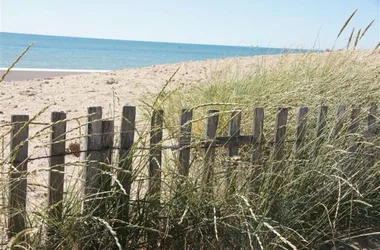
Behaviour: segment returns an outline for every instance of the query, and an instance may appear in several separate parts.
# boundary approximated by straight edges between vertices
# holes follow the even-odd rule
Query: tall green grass
[[[137,149],[148,147],[149,129],[138,130],[132,176],[133,182],[129,221],[117,221],[117,212],[122,205],[118,200],[123,194],[116,183],[103,199],[105,206],[102,214],[95,214],[90,211],[83,213],[81,205],[83,201],[81,176],[71,176],[76,184],[65,195],[63,220],[51,221],[45,206],[36,206],[29,221],[30,227],[26,241],[17,243],[30,250],[38,246],[44,249],[67,249],[74,246],[80,249],[129,249],[146,247],[146,233],[158,231],[163,249],[330,249],[335,247],[352,248],[361,241],[369,244],[380,235],[380,207],[378,154],[374,154],[374,161],[367,161],[378,148],[379,137],[365,138],[367,106],[380,95],[377,84],[379,71],[370,53],[352,51],[326,54],[284,55],[275,70],[260,68],[260,76],[253,73],[246,77],[208,83],[202,86],[163,91],[154,98],[145,98],[146,106],[138,111],[149,118],[153,107],[165,111],[165,145],[177,144],[179,133],[179,109],[185,107],[193,109],[195,115],[192,123],[194,128],[192,158],[189,177],[185,178],[178,175],[178,150],[165,150],[162,171],[162,190],[160,208],[155,212],[150,209],[154,198],[146,195],[148,154],[147,150]],[[242,134],[251,134],[252,107],[264,107],[266,117],[264,134],[267,142],[272,141],[275,115],[279,106],[291,107],[287,130],[289,141],[294,137],[294,108],[302,105],[310,106],[307,134],[302,160],[295,160],[291,152],[292,142],[285,143],[286,156],[277,172],[273,172],[270,143],[264,150],[265,157],[262,165],[253,165],[249,160],[251,150],[249,146],[243,147],[237,159],[228,159],[225,148],[218,148],[210,183],[205,189],[204,174],[204,150],[196,147],[197,141],[204,137],[207,108],[221,110],[218,135],[226,135],[231,112],[237,108],[243,110]],[[337,140],[328,140],[329,134],[334,125],[335,106],[342,103],[363,106],[360,129],[356,135],[343,133]],[[329,120],[319,155],[313,159],[317,107],[322,103],[329,106]],[[235,167],[231,174],[236,177],[233,190],[225,181],[227,163]],[[47,239],[43,236],[47,225],[57,228],[53,238]],[[117,159],[110,167],[109,175],[115,176],[119,170]],[[354,138],[359,144],[355,152],[347,151]],[[83,169],[82,161],[75,163],[76,168]],[[120,228],[124,228],[127,233],[120,236]],[[283,60],[294,63],[282,66]],[[152,226],[152,221],[158,221],[158,225]],[[344,132],[350,123],[345,122]],[[153,100],[151,104],[146,103],[148,99]]]
[[[307,142],[303,149],[305,160],[295,160],[291,152],[292,142],[285,144],[286,157],[278,172],[272,172],[273,159],[267,153],[262,166],[253,166],[249,161],[250,149],[243,148],[240,152],[240,160],[232,174],[237,175],[238,185],[232,197],[224,183],[226,174],[225,163],[228,158],[224,149],[219,151],[214,167],[214,189],[216,193],[211,200],[203,200],[200,189],[196,189],[202,176],[204,155],[201,150],[197,151],[188,181],[194,191],[187,196],[189,187],[174,192],[174,196],[185,196],[179,204],[169,206],[168,217],[173,217],[172,210],[179,210],[174,218],[188,218],[187,228],[175,227],[175,219],[172,223],[174,227],[170,234],[175,238],[183,239],[183,230],[187,231],[184,235],[192,235],[193,242],[186,238],[187,244],[201,248],[242,249],[296,249],[331,249],[338,246],[344,249],[354,248],[358,241],[372,242],[371,236],[379,236],[380,204],[378,190],[380,182],[378,175],[380,170],[377,160],[368,164],[369,150],[377,150],[378,137],[370,139],[362,137],[365,131],[369,105],[380,97],[379,81],[378,52],[363,52],[347,51],[322,54],[283,55],[274,67],[266,69],[264,63],[250,75],[229,79],[222,76],[217,76],[217,81],[201,86],[185,89],[181,88],[168,91],[155,103],[156,107],[164,110],[166,115],[169,138],[178,138],[178,116],[180,108],[192,109],[195,115],[193,120],[194,138],[204,138],[205,128],[205,114],[208,109],[217,109],[221,111],[218,135],[226,135],[231,112],[237,108],[243,111],[242,134],[251,134],[253,107],[264,107],[266,116],[264,134],[267,141],[272,141],[275,116],[279,107],[291,107],[287,130],[288,139],[295,139],[295,108],[304,105],[311,107],[308,119]],[[334,126],[336,109],[339,104],[346,104],[349,108],[362,106],[360,133],[344,135],[336,140],[327,140],[321,144],[322,150],[316,159],[313,160],[315,139],[316,119],[318,108],[321,104],[329,106],[329,118],[324,137],[328,138]],[[347,151],[353,139],[361,143],[355,152]],[[345,131],[349,123],[349,111],[345,115]],[[257,168],[261,170],[252,179],[252,171]],[[253,182],[257,189],[249,189]],[[200,195],[194,201],[194,192]],[[266,153],[272,149],[267,146]]]
[[[69,159],[66,168],[78,168],[75,175],[66,174],[71,180],[66,190],[62,220],[50,220],[48,214],[50,209],[37,200],[30,217],[24,240],[17,238],[11,239],[7,246],[22,249],[132,249],[147,248],[146,233],[158,232],[160,247],[164,249],[358,249],[359,245],[374,248],[380,237],[380,194],[379,137],[365,137],[368,106],[380,97],[380,83],[379,51],[356,51],[350,50],[338,52],[296,55],[286,54],[267,61],[266,57],[256,61],[248,73],[240,75],[227,70],[212,76],[209,82],[196,86],[182,86],[176,89],[170,79],[162,92],[147,95],[142,100],[139,112],[143,119],[136,133],[136,140],[133,151],[132,189],[128,221],[117,221],[117,213],[125,203],[120,203],[121,198],[125,198],[125,192],[117,181],[113,182],[112,189],[104,195],[101,214],[83,208],[83,177],[79,173],[83,171],[85,160]],[[288,140],[294,138],[295,108],[304,105],[310,107],[305,145],[302,159],[295,159],[291,150],[293,142],[285,142],[285,157],[277,171],[273,171],[273,161],[270,142],[264,148],[262,165],[255,165],[249,161],[252,148],[248,145],[241,148],[238,158],[229,159],[225,148],[217,148],[215,161],[212,165],[211,182],[205,184],[205,150],[197,146],[197,142],[204,137],[208,109],[218,109],[220,117],[217,135],[226,135],[232,111],[238,109],[243,111],[241,134],[251,134],[252,124],[252,111],[254,107],[263,107],[265,111],[264,135],[267,142],[272,141],[275,117],[279,106],[290,108],[287,130]],[[168,145],[177,144],[179,133],[179,112],[182,107],[193,110],[192,160],[189,177],[179,176],[178,150],[165,150],[162,167],[162,191],[159,206],[152,211],[152,204],[158,199],[147,194],[148,163],[149,155],[147,151],[149,136],[149,128],[144,127],[154,109],[164,109],[165,134],[163,144]],[[350,107],[362,105],[360,130],[354,134],[342,133],[338,139],[329,139],[330,132],[334,125],[334,113],[338,104],[346,104]],[[322,104],[329,106],[329,119],[319,154],[314,158],[315,133],[317,108]],[[114,178],[119,170],[117,156],[107,172]],[[234,182],[226,184],[227,165],[233,167]],[[45,237],[46,226],[53,226],[56,232],[49,238]],[[2,158],[3,176],[8,173],[7,156]],[[0,188],[6,195],[8,179],[4,178]],[[6,197],[2,202],[1,216],[6,217]],[[358,143],[355,151],[349,151],[353,141]],[[339,37],[355,13],[353,13],[339,33]],[[355,43],[359,42],[364,33],[358,33]],[[30,139],[38,138],[41,132],[36,132]],[[80,124],[73,131],[82,130],[84,125]],[[347,131],[347,121],[342,131]]]

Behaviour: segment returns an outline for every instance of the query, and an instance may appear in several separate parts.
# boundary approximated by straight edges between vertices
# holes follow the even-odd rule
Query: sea
[[[76,70],[113,70],[129,68],[145,67],[160,64],[175,63],[187,61],[193,61],[231,57],[239,57],[261,55],[271,55],[291,52],[296,53],[305,52],[305,50],[297,49],[270,48],[254,46],[248,47],[238,46],[205,45],[193,44],[139,41],[87,38],[22,34],[16,33],[0,32],[0,68],[5,68],[9,67],[28,45],[34,42],[34,44],[28,52],[17,64],[15,68],[26,69]]]

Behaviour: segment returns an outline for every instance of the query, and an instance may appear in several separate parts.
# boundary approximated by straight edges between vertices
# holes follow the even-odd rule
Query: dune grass
[[[169,88],[154,96],[145,97],[140,110],[149,119],[153,108],[164,110],[164,145],[177,144],[179,133],[179,109],[185,107],[193,110],[192,162],[189,176],[185,178],[178,175],[178,150],[165,150],[163,156],[160,206],[151,207],[158,199],[146,193],[149,153],[143,149],[148,147],[149,129],[139,130],[136,138],[131,177],[133,182],[128,221],[117,221],[117,213],[124,204],[119,202],[125,195],[125,190],[119,189],[120,183],[115,181],[110,191],[103,195],[102,214],[82,209],[83,195],[82,176],[73,176],[74,186],[69,187],[65,196],[63,218],[57,221],[48,218],[49,209],[41,204],[28,220],[28,236],[22,241],[12,241],[27,249],[41,248],[46,249],[130,249],[147,248],[146,233],[157,233],[162,249],[330,249],[334,248],[353,249],[360,244],[374,245],[380,234],[380,184],[378,158],[379,136],[370,138],[363,136],[367,128],[366,121],[370,104],[377,99],[380,93],[378,86],[379,68],[376,60],[378,52],[347,51],[321,54],[283,55],[273,66],[266,68],[264,61],[248,75],[234,77],[216,76],[215,80],[201,86],[193,87]],[[218,109],[220,118],[217,135],[226,135],[232,111],[238,109],[242,110],[242,134],[251,134],[253,107],[261,107],[265,109],[264,135],[267,142],[272,141],[275,116],[279,106],[290,107],[287,130],[288,140],[295,136],[295,109],[303,104],[310,107],[306,139],[302,159],[295,160],[292,150],[293,142],[285,142],[285,157],[276,172],[272,167],[275,162],[272,156],[270,143],[264,148],[262,164],[257,165],[250,162],[251,146],[241,147],[237,160],[229,159],[225,148],[216,148],[216,158],[212,165],[211,182],[205,182],[205,151],[195,145],[204,136],[208,109]],[[330,132],[334,125],[337,104],[346,104],[348,108],[362,106],[360,130],[354,134],[344,133],[337,139],[329,139]],[[329,119],[319,154],[314,158],[315,130],[317,109],[322,103],[329,106]],[[227,164],[233,164],[234,183],[226,184]],[[115,177],[120,168],[116,157],[107,174]],[[44,236],[47,224],[55,228],[55,234],[48,239]],[[348,150],[354,139],[358,142],[355,152]],[[347,130],[350,113],[346,113],[343,131]],[[76,167],[83,169],[85,161],[76,162]]]
[[[22,249],[148,249],[146,234],[157,233],[161,249],[360,249],[359,246],[370,248],[378,247],[380,235],[380,197],[379,134],[373,137],[365,136],[368,128],[366,123],[371,103],[378,101],[380,94],[380,80],[379,51],[355,51],[355,47],[368,28],[358,34],[352,50],[325,53],[285,54],[267,61],[266,57],[256,61],[248,73],[239,74],[227,69],[211,77],[210,82],[195,86],[172,87],[173,83],[169,80],[166,87],[158,94],[143,96],[139,112],[149,120],[153,110],[163,109],[164,113],[164,134],[163,145],[178,144],[179,128],[178,124],[180,108],[187,108],[193,110],[192,156],[189,177],[179,176],[178,150],[164,150],[161,168],[161,197],[157,206],[157,197],[151,196],[147,192],[149,153],[147,149],[150,129],[136,130],[136,139],[131,152],[127,158],[133,162],[133,169],[131,173],[132,187],[129,203],[128,220],[118,220],[118,212],[125,206],[126,190],[120,189],[120,182],[114,180],[111,190],[103,194],[101,213],[94,211],[100,207],[83,209],[83,202],[89,198],[83,196],[83,175],[71,175],[72,185],[67,186],[63,206],[63,217],[58,220],[51,220],[48,215],[53,207],[46,207],[41,200],[36,200],[32,216],[27,218],[28,229],[24,232],[25,238],[15,237],[6,246]],[[218,136],[226,135],[232,112],[237,109],[243,111],[241,134],[252,134],[252,112],[254,107],[261,107],[265,109],[264,134],[266,142],[263,153],[263,162],[254,165],[250,160],[253,148],[249,145],[241,147],[238,158],[230,159],[224,147],[216,148],[216,158],[211,164],[205,165],[205,150],[197,146],[200,139],[204,138],[208,109],[219,109]],[[284,145],[285,157],[281,162],[274,161],[272,152],[273,130],[278,107],[290,107],[287,128],[287,139]],[[344,103],[349,108],[362,106],[358,133],[347,133],[350,113],[345,114],[344,132],[337,138],[331,139],[331,131],[334,127],[336,107]],[[295,159],[292,149],[295,130],[296,108],[304,105],[310,108],[305,142],[301,159]],[[317,111],[321,104],[329,106],[328,121],[319,152],[315,157],[315,135]],[[116,153],[116,157],[106,172],[114,179],[121,170]],[[6,196],[7,188],[5,180],[0,186],[3,194],[1,216],[7,218]],[[66,166],[84,170],[86,160],[71,160]],[[232,165],[233,182],[226,184],[227,164]],[[10,160],[4,155],[2,161],[2,175],[8,174],[6,163]],[[45,235],[47,225],[54,228],[54,234],[48,239]],[[204,176],[210,169],[210,181],[206,182]],[[353,16],[354,12],[339,33],[338,38]],[[29,139],[37,138],[42,134],[38,132]],[[72,130],[84,129],[81,124]],[[280,165],[274,172],[273,164]],[[115,147],[120,141],[116,135]],[[142,120],[144,126],[148,120]],[[356,147],[352,150],[354,140]]]
[[[185,107],[194,111],[193,130],[195,138],[204,138],[206,123],[205,115],[208,109],[216,109],[220,111],[218,135],[226,135],[232,111],[238,109],[243,111],[242,134],[251,134],[253,107],[261,107],[265,108],[265,118],[264,135],[268,141],[273,140],[273,132],[275,117],[279,107],[291,107],[287,129],[288,138],[295,137],[295,122],[296,108],[304,105],[310,108],[307,133],[306,137],[308,141],[304,149],[305,160],[295,161],[291,152],[293,142],[285,143],[286,157],[278,172],[272,172],[273,159],[269,153],[257,175],[252,178],[252,165],[249,161],[251,150],[242,148],[239,155],[242,160],[234,170],[239,182],[239,187],[230,199],[224,181],[226,173],[225,162],[228,158],[223,150],[219,152],[214,167],[215,194],[214,199],[205,204],[200,195],[196,202],[182,209],[194,215],[190,223],[194,227],[190,234],[199,236],[194,242],[203,242],[197,247],[231,249],[241,248],[264,249],[331,249],[339,246],[345,249],[355,248],[356,240],[369,239],[366,235],[379,235],[379,196],[377,192],[380,182],[378,176],[380,169],[376,160],[368,164],[369,150],[377,150],[378,138],[367,139],[362,136],[366,129],[366,121],[370,105],[380,97],[378,51],[345,51],[329,53],[297,55],[283,55],[274,66],[266,69],[264,61],[247,76],[229,78],[223,75],[216,77],[216,81],[196,87],[175,89],[160,95],[160,99],[154,103],[156,108],[163,109],[166,115],[169,138],[178,138],[178,114],[180,109]],[[336,109],[340,103],[348,105],[344,130],[348,128],[351,108],[362,106],[360,134],[348,134],[336,140],[328,140],[322,143],[322,152],[313,160],[317,111],[321,104],[330,107],[327,129],[324,136],[328,139],[334,126]],[[192,166],[192,178],[188,181],[196,184],[202,175],[202,162],[204,155],[200,153]],[[361,143],[354,153],[347,151],[353,139]],[[209,219],[207,224],[196,225],[197,218]],[[183,238],[183,235],[173,236],[181,230],[173,229],[172,234],[173,238]],[[259,187],[254,191],[248,188],[253,181]],[[186,189],[174,193],[181,196],[188,193]],[[215,227],[215,207],[219,208]],[[189,202],[194,199],[193,195],[183,199]],[[181,205],[175,204],[172,209],[178,209]],[[268,146],[267,153],[272,149]]]

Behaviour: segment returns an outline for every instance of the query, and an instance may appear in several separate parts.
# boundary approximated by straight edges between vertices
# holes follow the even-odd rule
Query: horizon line
[[[293,50],[301,50],[305,51],[314,50],[314,49],[307,48],[303,48],[271,47],[263,47],[256,45],[238,45],[216,44],[205,43],[177,42],[160,41],[144,40],[138,40],[122,39],[118,38],[86,37],[79,36],[63,35],[51,35],[47,34],[31,33],[13,32],[5,31],[0,31],[0,33],[16,34],[23,35],[47,36],[52,37],[70,38],[87,39],[103,40],[122,41],[138,42],[157,43],[179,44],[190,45],[198,45],[213,46],[230,47],[249,48],[253,48],[272,49]]]

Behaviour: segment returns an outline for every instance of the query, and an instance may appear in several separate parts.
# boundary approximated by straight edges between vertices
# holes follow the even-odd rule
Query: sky
[[[312,48],[321,49],[342,48],[346,45],[352,29],[358,30],[363,29],[375,18],[374,23],[360,42],[358,48],[369,49],[374,48],[380,40],[380,0],[186,0],[111,0],[107,1],[101,0],[0,0],[0,31],[21,33],[102,38],[145,41],[177,42],[186,43],[252,46],[287,48]],[[356,8],[358,11],[338,40],[336,39],[340,29],[347,19]]]

